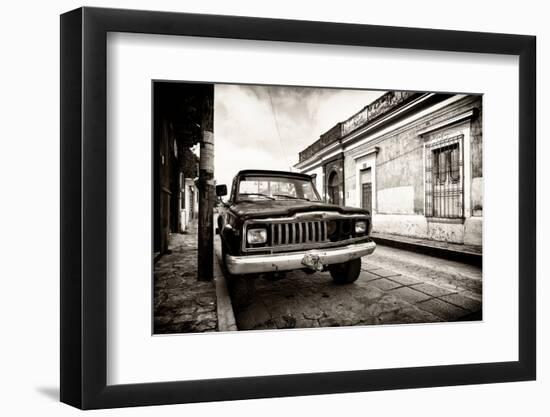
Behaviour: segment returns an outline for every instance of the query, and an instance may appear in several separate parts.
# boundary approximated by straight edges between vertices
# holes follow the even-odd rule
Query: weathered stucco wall
[[[375,214],[373,217],[373,232],[386,233],[421,238],[428,238],[428,223],[426,219],[423,215],[402,215],[380,214]]]
[[[465,224],[439,223],[427,222],[424,216],[425,186],[424,181],[424,139],[419,135],[420,131],[464,113],[472,109],[476,109],[470,125],[470,162],[471,166],[470,195],[464,197],[471,199],[472,216],[482,217],[483,200],[482,151],[482,97],[469,96],[465,98],[403,126],[354,148],[345,150],[345,176],[346,204],[360,206],[360,197],[357,188],[357,163],[363,161],[360,157],[370,150],[377,148],[375,164],[376,180],[373,184],[373,191],[376,195],[376,206],[372,208],[376,215],[373,223],[374,231],[430,238],[462,243],[481,244],[481,222],[466,221]]]
[[[423,174],[423,140],[417,135],[415,130],[408,130],[387,138],[380,146],[376,161],[377,181],[378,213],[383,214],[423,214],[424,195]]]
[[[344,155],[344,169],[345,185],[346,205],[356,207],[360,207],[360,200],[358,199],[356,187],[356,162],[354,158],[349,155]]]
[[[483,212],[483,151],[482,128],[482,114],[481,97],[478,102],[475,103],[475,107],[479,113],[472,119],[470,127],[471,164],[472,181],[471,186],[471,200],[472,216],[482,216]]]
[[[414,200],[415,202],[414,193],[415,187],[411,185],[409,186],[399,186],[391,187],[379,190],[377,194],[378,198],[378,213],[383,214],[387,213],[392,214],[414,214]]]

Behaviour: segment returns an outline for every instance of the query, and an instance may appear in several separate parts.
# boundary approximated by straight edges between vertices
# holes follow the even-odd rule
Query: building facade
[[[156,260],[161,255],[169,252],[170,234],[188,232],[190,221],[197,221],[197,228],[204,232],[198,233],[199,249],[199,257],[205,260],[199,276],[208,278],[212,276],[213,254],[213,239],[212,214],[214,205],[213,172],[213,159],[204,156],[213,154],[213,104],[214,88],[213,84],[185,83],[175,83],[156,80],[153,85],[154,108],[153,130],[153,249]],[[197,156],[196,148],[199,147],[201,158]]]
[[[295,166],[299,171],[313,175],[318,189],[324,200],[342,205],[362,207],[370,211],[373,218],[373,232],[391,234],[482,246],[483,202],[482,118],[482,96],[476,95],[399,92],[388,92],[346,120],[336,125],[307,148],[300,152],[299,161]]]
[[[180,214],[181,220],[181,230],[185,233],[188,229],[190,223],[197,220],[198,216],[198,190],[196,184],[196,178],[184,178],[182,182]]]

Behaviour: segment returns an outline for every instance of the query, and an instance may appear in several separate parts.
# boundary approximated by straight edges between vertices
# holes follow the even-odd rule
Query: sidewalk
[[[218,323],[215,281],[198,281],[197,276],[197,225],[194,221],[190,225],[188,234],[179,234],[175,233],[170,236],[169,249],[171,253],[162,255],[154,265],[154,334],[208,332],[218,330]]]
[[[482,267],[482,246],[457,244],[417,238],[381,233],[372,233],[371,235],[372,239],[378,244],[432,256],[464,263]]]

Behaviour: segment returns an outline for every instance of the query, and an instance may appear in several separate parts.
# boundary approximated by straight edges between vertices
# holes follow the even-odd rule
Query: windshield
[[[241,178],[237,186],[237,200],[283,200],[296,199],[310,201],[320,201],[320,198],[315,189],[311,180],[288,177],[247,176]]]

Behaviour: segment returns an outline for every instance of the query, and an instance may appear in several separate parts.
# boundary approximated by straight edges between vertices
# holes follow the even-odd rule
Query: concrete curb
[[[220,259],[216,250],[215,249],[214,257],[215,255],[214,266],[214,276],[216,292],[217,304],[218,330],[222,332],[233,331],[238,331],[232,305],[227,286],[227,283],[220,264]]]
[[[423,254],[445,259],[482,267],[482,254],[465,251],[459,251],[448,248],[440,247],[422,243],[420,242],[411,242],[404,240],[395,239],[384,236],[378,236],[374,235],[370,237],[378,244]]]

